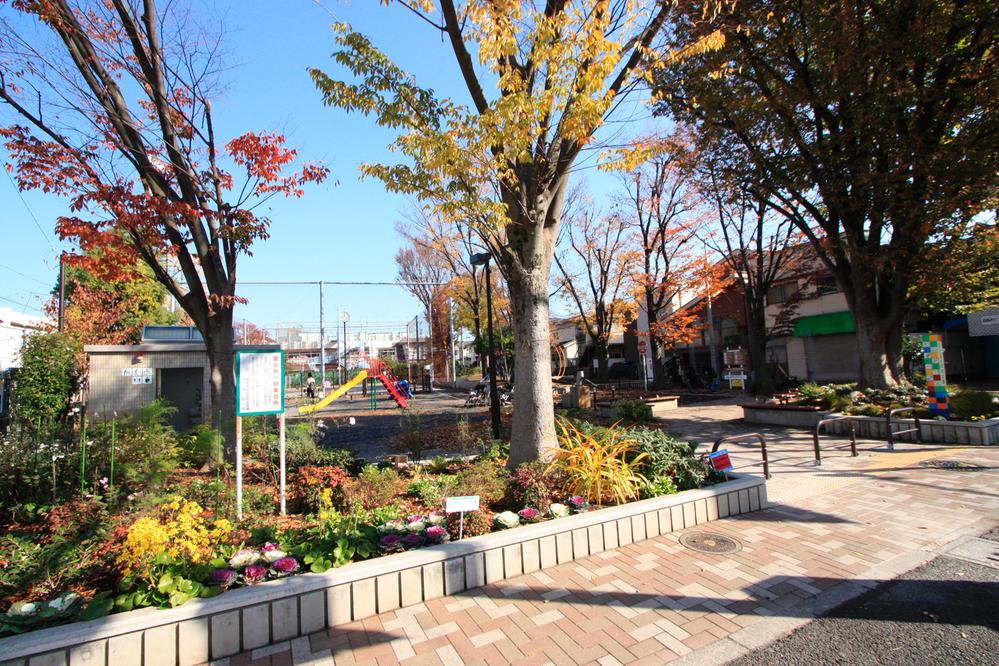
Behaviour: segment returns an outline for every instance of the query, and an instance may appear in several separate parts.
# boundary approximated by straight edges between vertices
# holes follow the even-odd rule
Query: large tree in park
[[[343,24],[335,27],[340,50],[333,57],[352,77],[348,83],[314,69],[313,76],[327,104],[375,116],[379,124],[400,132],[394,148],[408,159],[404,163],[367,165],[364,172],[383,179],[389,188],[412,194],[436,205],[437,212],[453,220],[481,220],[494,257],[508,280],[514,327],[517,388],[515,392],[510,467],[545,456],[557,446],[552,396],[549,332],[549,280],[554,247],[572,167],[610,113],[643,82],[643,64],[655,56],[654,45],[673,3],[628,0],[612,3],[601,0],[536,3],[511,0],[454,2],[425,0],[418,3],[397,3],[428,29],[428,41],[441,38],[450,46],[470,103],[462,103],[423,88],[364,37]],[[709,46],[716,40],[706,39],[692,50]]]
[[[605,214],[593,208],[592,202],[585,198],[567,209],[560,245],[556,250],[554,259],[558,269],[557,288],[577,312],[577,319],[591,342],[598,365],[597,378],[606,381],[608,371],[608,346],[614,327],[623,325],[634,318],[635,312],[634,302],[629,293],[630,266],[638,257],[632,246],[629,226],[624,217],[616,214]]]
[[[999,52],[996,48],[999,8],[993,0],[780,0],[776,2],[748,1],[729,4],[723,13],[705,16],[703,2],[683,2],[669,33],[678,45],[721,29],[725,36],[724,48],[694,56],[664,69],[660,78],[662,109],[731,145],[751,168],[743,175],[762,189],[771,204],[792,220],[836,278],[844,292],[856,323],[861,380],[865,386],[882,387],[896,383],[902,376],[901,333],[908,292],[928,241],[947,227],[966,225],[999,186]]]
[[[20,187],[67,197],[72,213],[56,222],[59,236],[76,241],[83,252],[71,259],[102,278],[127,278],[136,262],[142,261],[178,302],[204,336],[210,361],[212,401],[231,435],[234,422],[233,321],[237,260],[256,241],[267,237],[269,221],[254,211],[261,201],[276,194],[300,196],[304,183],[324,180],[326,169],[310,164],[293,174],[284,173],[296,156],[279,134],[250,132],[224,142],[216,136],[210,100],[222,70],[219,40],[197,25],[190,10],[174,2],[159,12],[153,0],[109,0],[105,2],[71,2],[67,0],[14,0],[0,27],[0,99],[16,123],[0,129]]]
[[[699,187],[704,197],[715,209],[716,221],[703,236],[706,243],[722,257],[728,273],[742,292],[746,315],[749,359],[752,370],[751,390],[759,394],[770,394],[774,383],[767,368],[767,345],[768,335],[766,309],[768,292],[778,281],[794,274],[811,255],[794,246],[799,239],[791,222],[770,207],[766,196],[757,191],[753,183],[741,181],[736,174],[723,172],[710,158],[701,159]]]

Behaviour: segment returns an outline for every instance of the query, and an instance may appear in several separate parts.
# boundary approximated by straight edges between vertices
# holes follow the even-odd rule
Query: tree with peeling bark
[[[212,405],[220,411],[230,456],[234,446],[234,385],[233,308],[236,302],[237,258],[268,233],[269,221],[253,211],[264,200],[275,195],[301,196],[306,183],[324,181],[328,170],[309,163],[293,174],[285,171],[297,156],[277,133],[245,133],[220,146],[214,130],[210,97],[219,80],[221,42],[196,26],[190,12],[175,3],[160,12],[153,0],[111,0],[99,3],[77,3],[66,0],[15,0],[7,3],[14,11],[0,23],[0,99],[18,122],[0,129],[20,189],[35,189],[68,198],[72,214],[58,219],[57,231],[62,238],[75,240],[82,252],[70,259],[102,278],[127,278],[141,260],[177,301],[202,333],[209,357]],[[37,30],[20,30],[27,24],[41,27]],[[240,183],[230,171],[246,175]]]
[[[910,288],[928,243],[945,227],[964,225],[987,206],[999,185],[999,117],[994,106],[999,94],[999,7],[990,0],[835,1],[816,0],[768,2],[756,1],[733,3],[716,16],[704,17],[704,2],[681,2],[669,34],[679,44],[706,34],[725,33],[725,47],[681,61],[661,71],[661,109],[732,145],[749,160],[744,178],[764,189],[769,202],[797,226],[841,286],[856,324],[861,384],[883,388],[903,380],[902,329]]]
[[[561,249],[556,249],[554,260],[558,269],[557,288],[578,313],[577,320],[587,335],[597,362],[597,378],[606,381],[608,373],[608,346],[613,331],[634,319],[636,305],[628,292],[630,267],[638,257],[632,246],[628,225],[623,217],[616,215],[602,215],[584,200],[577,206],[568,206],[563,227]]]
[[[394,148],[409,159],[405,164],[367,164],[362,171],[383,180],[390,189],[417,195],[449,220],[475,220],[490,239],[491,252],[507,279],[514,325],[516,376],[510,467],[548,456],[556,447],[549,338],[549,286],[552,258],[572,166],[617,104],[644,83],[649,70],[643,66],[658,57],[654,46],[673,4],[628,0],[612,3],[601,0],[545,3],[471,0],[459,5],[451,0],[399,3],[448,42],[470,98],[471,106],[441,97],[419,85],[364,37],[343,24],[335,27],[340,49],[333,58],[352,75],[348,83],[313,69],[313,76],[328,105],[375,116],[379,124],[400,132]],[[694,52],[717,45],[717,38],[705,38],[686,51]],[[493,96],[487,94],[485,83],[496,86]]]

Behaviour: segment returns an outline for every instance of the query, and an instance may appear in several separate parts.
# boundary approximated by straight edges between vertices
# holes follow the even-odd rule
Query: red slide
[[[397,387],[397,379],[386,364],[378,360],[372,360],[369,364],[370,366],[369,375],[380,380],[399,407],[404,408],[408,408],[408,397],[402,394]]]

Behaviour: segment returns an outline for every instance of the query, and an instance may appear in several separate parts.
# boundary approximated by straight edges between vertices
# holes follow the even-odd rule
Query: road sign
[[[709,454],[708,458],[712,465],[713,469],[717,472],[725,472],[733,469],[727,448],[719,451]]]
[[[238,350],[236,354],[236,400],[237,416],[245,416],[267,414],[278,414],[284,412],[284,373],[285,365],[284,352],[280,350]]]
[[[639,354],[645,354],[647,351],[647,345],[646,341],[642,340],[641,339],[638,343],[638,350]]]

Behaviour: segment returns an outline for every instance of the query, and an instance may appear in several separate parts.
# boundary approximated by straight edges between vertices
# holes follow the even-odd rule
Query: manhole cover
[[[708,532],[692,532],[680,536],[679,540],[682,545],[689,549],[704,553],[719,554],[738,552],[742,549],[742,545],[736,540],[730,537]]]
[[[936,459],[931,459],[920,463],[921,466],[929,468],[945,469],[959,471],[981,471],[983,468],[977,465],[956,460]]]

